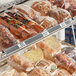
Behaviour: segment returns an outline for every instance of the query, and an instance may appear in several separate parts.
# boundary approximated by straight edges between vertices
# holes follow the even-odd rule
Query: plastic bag
[[[72,59],[71,61],[65,54],[57,54],[56,56],[55,54],[54,60],[55,58],[55,63],[59,66],[57,67],[63,68],[67,70],[72,74],[76,72],[76,65],[73,61],[72,63]]]
[[[48,73],[43,70],[38,68],[34,68],[31,72],[28,73],[28,76],[50,76]]]
[[[44,18],[41,23],[40,25],[44,27],[46,29],[47,29],[56,25],[57,25],[57,21],[53,18],[48,16],[43,16]]]
[[[62,53],[65,54],[72,60],[76,63],[76,48],[72,47],[65,47],[62,49]]]
[[[10,32],[7,28],[1,25],[0,26],[0,51],[2,51],[18,43],[20,41],[16,39]]]
[[[18,54],[19,53],[16,54],[12,56],[7,60],[9,65],[16,69],[18,71],[22,71],[27,72],[31,71],[34,67],[30,61],[23,56]]]
[[[39,61],[35,64],[36,67],[42,69],[50,74],[52,72],[54,72],[57,68],[56,64],[51,61],[49,61],[44,59]]]
[[[52,8],[51,4],[47,1],[37,1],[33,3],[31,7],[38,12],[40,12],[41,16],[47,16],[48,14],[48,12],[51,8],[52,10]]]

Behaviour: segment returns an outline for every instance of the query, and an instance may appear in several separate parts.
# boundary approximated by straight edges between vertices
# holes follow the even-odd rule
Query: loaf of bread
[[[15,38],[10,32],[7,28],[1,25],[0,26],[0,51],[2,51],[18,43],[18,39],[17,41]]]
[[[38,61],[35,66],[38,68],[40,68],[44,70],[49,73],[49,74],[57,69],[57,68],[56,64],[51,61],[50,61],[43,59],[39,61]]]
[[[43,51],[39,48],[34,48],[28,51],[29,52],[24,53],[24,57],[28,59],[29,60],[31,61],[29,62],[35,63],[40,60],[44,58]]]
[[[62,49],[62,53],[67,55],[70,59],[76,63],[76,51],[75,53],[76,49],[76,48],[72,47],[65,47]]]
[[[35,10],[28,6],[24,4],[20,4],[22,5],[17,5],[12,8],[14,8],[25,14],[30,18],[35,21],[39,19],[38,18],[40,15],[41,14],[35,11]]]
[[[71,73],[72,73],[72,74],[76,72],[76,64],[71,61],[65,54],[58,54],[53,58],[55,59],[55,63],[61,68],[63,68],[67,70]]]
[[[70,18],[71,17],[70,13],[66,10],[61,8],[53,8],[55,9],[51,9],[48,13],[49,16],[55,18],[58,22],[59,23],[60,23]]]
[[[17,53],[18,54],[16,54],[12,56],[8,59],[7,60],[8,64],[17,70],[17,71],[21,71],[28,72],[32,70],[34,68],[31,62],[23,56],[22,56]]]
[[[46,17],[44,18],[40,25],[44,27],[46,29],[47,29],[56,25],[57,25],[57,21],[53,18],[48,16],[44,16]]]
[[[46,16],[48,12],[52,7],[51,4],[47,1],[37,1],[33,3],[31,7],[35,10],[41,13],[42,16]]]
[[[37,68],[33,69],[30,73],[29,71],[28,76],[50,76],[48,73],[41,69],[38,69]]]
[[[41,42],[37,43],[37,46],[41,48],[43,50],[45,58],[47,59],[51,59],[54,55],[60,52],[61,52],[61,45],[59,41],[57,40],[59,39],[54,38],[56,37],[51,36],[49,37],[44,40],[42,41],[44,42]]]
[[[67,70],[63,69],[59,69],[61,68],[58,69],[51,73],[51,76],[71,76],[69,72]]]

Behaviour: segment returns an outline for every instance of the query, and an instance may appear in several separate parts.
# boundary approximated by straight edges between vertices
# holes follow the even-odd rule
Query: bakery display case
[[[73,25],[76,24],[76,19],[75,12],[73,16],[72,13],[67,9],[60,6],[59,5],[59,0],[54,1],[50,0],[9,0],[5,1],[7,2],[3,1],[4,2],[0,3],[0,76],[76,76],[76,46],[68,45],[65,43],[64,45],[63,42],[58,40],[56,37],[57,32],[66,28],[70,26],[72,26],[72,30],[75,44],[76,42],[74,30],[74,29]],[[64,0],[62,0],[63,3]],[[67,4],[64,5],[67,6]],[[70,7],[71,6],[67,7],[70,8]]]

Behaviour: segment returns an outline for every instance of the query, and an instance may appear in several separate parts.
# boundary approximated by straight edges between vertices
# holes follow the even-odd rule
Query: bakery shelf
[[[33,44],[40,41],[53,34],[60,30],[68,27],[76,23],[76,15],[75,17],[68,19],[68,20],[61,23],[55,26],[48,29],[49,30],[44,30],[44,31],[28,39],[18,44],[3,51],[0,57],[0,62],[4,61],[6,59],[10,56],[14,54],[24,48],[27,48]]]

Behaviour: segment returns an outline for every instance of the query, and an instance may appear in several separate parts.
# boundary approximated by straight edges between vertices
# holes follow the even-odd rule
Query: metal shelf
[[[14,54],[24,48],[27,48],[33,44],[40,41],[53,34],[57,32],[57,31],[61,31],[60,30],[68,27],[76,23],[76,15],[75,17],[68,19],[68,20],[57,25],[48,29],[49,30],[44,30],[44,31],[28,39],[16,45],[5,50],[4,51],[1,55],[0,59],[0,63],[1,62],[6,59],[10,56]]]

